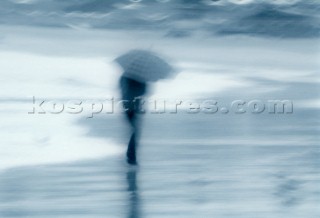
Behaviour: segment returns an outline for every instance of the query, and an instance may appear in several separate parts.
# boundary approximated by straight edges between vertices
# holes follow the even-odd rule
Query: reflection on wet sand
[[[138,169],[134,168],[136,169],[129,168],[126,174],[126,178],[128,189],[127,188],[128,200],[128,204],[129,202],[127,213],[127,217],[130,218],[140,218],[141,216],[141,203],[139,195],[138,182],[137,184]]]

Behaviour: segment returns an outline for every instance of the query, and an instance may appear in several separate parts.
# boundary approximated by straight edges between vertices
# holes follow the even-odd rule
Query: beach
[[[320,136],[319,28],[316,2],[298,1],[264,1],[260,4],[250,0],[200,1],[199,5],[191,1],[93,1],[63,1],[8,0],[1,2],[0,12],[3,16],[0,27],[0,66],[1,70],[0,119],[0,218],[11,218],[181,218],[320,218],[320,152],[319,148]],[[120,110],[110,111],[110,99],[120,100],[119,79],[123,72],[114,61],[119,55],[136,48],[154,51],[162,55],[175,68],[176,76],[150,84],[146,99],[170,101],[168,112],[155,111],[142,114],[141,136],[138,151],[138,166],[134,167],[127,165],[125,155],[131,129]],[[69,102],[83,102],[83,112],[75,113],[67,107]],[[280,100],[280,107],[272,107],[267,103]],[[176,114],[174,108],[180,100],[184,101]],[[100,103],[105,101],[106,109],[99,111]],[[216,103],[209,111],[207,102]],[[190,103],[195,103],[192,110],[186,110]],[[197,102],[205,110],[198,110]],[[232,102],[238,102],[235,108]]]
[[[320,212],[317,206],[319,199],[319,148],[316,142],[318,136],[309,131],[305,132],[305,126],[315,125],[312,117],[318,113],[310,111],[281,120],[281,115],[265,115],[248,119],[248,115],[242,119],[234,119],[237,115],[212,116],[204,115],[145,115],[139,150],[139,167],[133,167],[125,164],[124,151],[107,157],[94,158],[57,164],[45,164],[15,167],[2,171],[0,175],[0,217],[91,217],[208,217],[318,217]],[[120,133],[124,126],[119,116],[106,115],[90,119],[85,118],[78,120],[77,125],[84,125],[88,127],[87,135],[96,138],[107,138],[113,135],[119,144],[126,142],[125,134]],[[297,123],[305,115],[302,126],[296,126],[295,132],[286,130],[291,122]],[[276,121],[278,128],[283,127],[280,135],[277,128],[263,127]],[[240,131],[249,122],[252,130]]]

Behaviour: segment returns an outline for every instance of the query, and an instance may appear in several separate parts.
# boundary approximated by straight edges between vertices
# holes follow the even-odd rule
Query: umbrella
[[[135,80],[143,82],[152,82],[169,77],[173,73],[173,68],[165,61],[153,52],[144,50],[132,50],[115,59],[116,62],[122,67],[124,71],[124,75]]]

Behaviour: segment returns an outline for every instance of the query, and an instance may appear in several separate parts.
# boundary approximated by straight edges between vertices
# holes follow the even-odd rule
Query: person
[[[140,127],[139,120],[140,122],[139,113],[141,101],[139,98],[145,95],[147,91],[147,82],[141,82],[126,76],[124,72],[120,79],[120,84],[121,96],[123,101],[123,105],[125,109],[126,118],[132,130],[130,139],[128,145],[126,155],[128,164],[135,165],[137,164],[137,158],[136,152],[138,144],[138,140],[140,131]]]

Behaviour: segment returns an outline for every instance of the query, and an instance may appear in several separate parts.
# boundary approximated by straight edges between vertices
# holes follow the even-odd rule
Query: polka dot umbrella
[[[168,77],[172,75],[173,69],[166,61],[161,58],[155,53],[150,51],[144,50],[132,50],[115,59],[116,62],[123,68],[124,72],[124,76],[143,82],[154,82]]]

